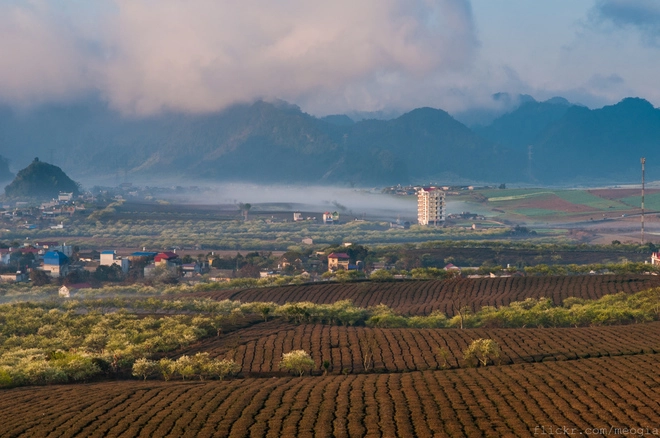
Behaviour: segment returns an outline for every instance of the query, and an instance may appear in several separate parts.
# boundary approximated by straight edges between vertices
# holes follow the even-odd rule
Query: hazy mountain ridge
[[[9,160],[1,155],[0,156],[0,182],[9,181],[14,177],[13,173],[10,171],[9,166]]]
[[[660,111],[642,99],[627,99],[617,104],[597,110],[574,106],[559,97],[541,103],[523,96],[514,101],[505,95],[505,103],[518,105],[514,110],[497,118],[488,126],[471,130],[444,111],[431,108],[419,108],[390,120],[364,120],[355,122],[345,115],[316,118],[283,101],[235,105],[223,111],[209,114],[166,114],[140,119],[124,118],[97,101],[65,106],[43,107],[28,113],[19,113],[0,107],[0,144],[10,160],[19,165],[36,156],[51,160],[76,177],[121,173],[126,179],[160,177],[275,183],[319,183],[357,185],[466,181],[487,182],[539,182],[558,184],[595,179],[635,179],[640,154],[649,157],[649,171],[660,159],[652,146],[660,136]],[[532,145],[531,177],[529,173],[528,149]]]

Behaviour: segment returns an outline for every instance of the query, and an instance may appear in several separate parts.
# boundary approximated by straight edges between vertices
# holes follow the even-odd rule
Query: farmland
[[[657,373],[658,354],[594,358],[577,361],[524,364],[474,369],[316,377],[259,379],[251,378],[222,382],[114,382],[35,388],[20,388],[6,391],[0,399],[0,411],[4,413],[3,434],[9,436],[232,436],[452,436],[463,437],[486,436],[531,436],[542,427],[575,428],[576,435],[589,429],[631,428],[652,430],[660,425],[660,379]]]
[[[569,360],[591,357],[630,355],[644,353],[660,353],[660,322],[627,326],[564,328],[481,329],[436,329],[347,327],[316,324],[295,325],[279,321],[269,321],[219,339],[211,338],[176,353],[190,355],[200,352],[208,352],[214,357],[231,357],[240,365],[244,374],[257,377],[285,374],[277,365],[277,360],[284,352],[300,349],[310,352],[316,363],[315,370],[321,370],[323,361],[330,361],[329,373],[339,374],[343,373],[388,372],[420,371],[463,367],[462,352],[474,339],[487,338],[495,340],[501,348],[500,364],[528,363]],[[446,358],[440,357],[437,351],[442,348],[450,354]]]
[[[438,309],[450,316],[454,315],[453,307],[459,303],[463,306],[469,306],[474,312],[485,305],[500,306],[530,298],[549,297],[558,305],[565,298],[572,297],[595,299],[607,294],[621,292],[632,293],[660,285],[660,280],[657,276],[635,275],[623,275],[540,277],[511,277],[464,279],[457,282],[435,281],[408,281],[379,283],[375,282],[311,284],[249,289],[237,291],[225,290],[214,292],[200,292],[186,295],[202,298],[229,299],[245,302],[266,301],[282,304],[289,302],[309,301],[318,304],[329,303],[349,299],[357,306],[366,307],[384,304],[401,313],[427,315]]]
[[[4,413],[0,436],[395,436],[533,436],[551,428],[575,430],[575,435],[613,430],[612,436],[622,435],[624,428],[651,434],[660,427],[660,378],[656,370],[660,354],[660,279],[652,275],[578,275],[559,277],[524,277],[317,284],[144,296],[108,297],[12,304],[3,315],[3,348],[66,348],[66,342],[75,342],[70,354],[84,357],[91,340],[98,354],[96,364],[121,346],[125,358],[147,354],[157,363],[202,357],[235,362],[237,370],[225,379],[205,380],[203,375],[144,373],[144,380],[131,379],[130,373],[108,371],[73,383],[0,389],[0,412]],[[544,302],[555,311],[584,313],[588,324],[550,325],[528,324],[524,318],[511,325],[484,325],[457,329],[457,318],[473,319],[497,310],[535,317],[536,306]],[[466,348],[479,338],[496,342],[499,352],[483,366],[466,360]],[[283,354],[300,350],[308,352],[314,364],[300,378],[281,367]],[[196,335],[169,348],[162,342],[173,338],[163,332],[155,345],[149,331],[165,326],[182,334],[194,326]],[[362,318],[315,317],[332,305],[350,312],[364,312]],[[411,322],[436,317],[438,309],[451,317],[452,325],[416,326]],[[647,319],[628,318],[626,303],[643,303]],[[596,303],[618,316],[612,321],[603,318]],[[35,316],[26,325],[14,316],[18,311]],[[302,301],[318,303],[300,307],[305,313],[286,313]],[[346,299],[363,308],[338,305]],[[379,319],[384,311],[394,319]],[[108,336],[108,343],[102,344],[100,334]],[[394,320],[405,325],[388,326]],[[40,328],[40,318],[48,321]]]

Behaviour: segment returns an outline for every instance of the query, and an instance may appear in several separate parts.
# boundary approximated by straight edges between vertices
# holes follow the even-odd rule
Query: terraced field
[[[355,304],[362,307],[374,306],[382,303],[400,312],[408,314],[424,315],[439,310],[450,316],[454,316],[454,308],[457,304],[470,306],[474,312],[485,305],[504,306],[514,301],[521,301],[530,297],[536,298],[549,297],[558,305],[567,297],[594,299],[617,292],[633,293],[653,287],[660,286],[660,277],[645,275],[583,275],[585,276],[488,278],[464,279],[457,282],[439,281],[410,281],[392,282],[330,283],[247,289],[239,291],[226,290],[214,292],[202,292],[185,295],[210,298],[220,300],[227,299],[238,300],[242,302],[269,301],[279,303],[309,301],[320,304],[349,299]]]
[[[237,376],[221,381],[182,381],[183,372],[172,381],[128,379],[127,375],[113,375],[124,380],[0,389],[0,437],[68,436],[223,437],[354,437],[370,436],[471,437],[575,435],[660,435],[660,321],[641,324],[571,328],[445,329],[349,327],[318,324],[295,324],[276,318],[266,322],[250,317],[213,332],[208,338],[174,352],[157,354],[173,358],[205,352],[214,358],[233,358],[241,368]],[[485,305],[503,305],[528,298],[550,297],[558,304],[567,297],[596,298],[616,292],[632,293],[660,285],[658,276],[603,276],[539,277],[369,283],[324,284],[199,293],[194,296],[223,300],[331,303],[345,298],[365,307],[383,303],[409,315],[427,314],[439,308],[451,315],[455,303],[478,309]],[[494,340],[501,347],[501,358],[485,367],[467,368],[462,352],[473,340],[481,338]],[[283,354],[298,349],[309,352],[316,365],[305,377],[291,377],[278,367]],[[324,360],[330,364],[325,374]]]
[[[660,354],[585,359],[577,361],[525,364],[477,369],[296,378],[242,379],[224,382],[113,382],[45,387],[20,388],[4,391],[0,399],[0,411],[3,415],[1,435],[16,437],[52,436],[143,436],[147,437],[218,436],[240,437],[255,436],[279,437],[438,436],[465,437],[494,436],[537,436],[544,430],[570,430],[576,435],[595,434],[617,436],[630,435],[630,428],[650,434],[660,426],[660,377],[656,371]]]
[[[463,367],[462,352],[474,339],[487,338],[495,340],[501,347],[501,364],[570,360],[591,357],[629,355],[644,353],[660,353],[660,322],[620,326],[571,328],[475,329],[401,329],[333,326],[314,324],[296,325],[280,321],[271,321],[255,325],[224,337],[209,339],[180,351],[174,357],[208,351],[212,357],[231,358],[241,365],[243,375],[262,376],[285,375],[278,365],[282,354],[294,350],[302,349],[310,353],[316,364],[316,374],[321,374],[323,361],[330,361],[329,373],[402,372],[414,370],[430,370]],[[441,347],[449,353],[445,361],[438,352]]]

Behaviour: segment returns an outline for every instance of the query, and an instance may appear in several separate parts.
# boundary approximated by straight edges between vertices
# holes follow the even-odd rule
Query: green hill
[[[75,195],[79,195],[79,187],[77,183],[72,180],[58,167],[41,161],[36,157],[33,162],[27,167],[19,171],[12,183],[5,187],[5,196],[12,197],[49,198],[57,197],[60,192],[71,192]]]

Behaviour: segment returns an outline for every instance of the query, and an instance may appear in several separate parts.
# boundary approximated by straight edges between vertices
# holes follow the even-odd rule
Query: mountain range
[[[628,98],[614,105],[592,110],[557,97],[540,103],[529,96],[499,96],[506,104],[506,111],[485,124],[473,123],[471,129],[441,109],[419,108],[392,119],[367,119],[356,121],[347,115],[336,115],[318,118],[303,112],[296,106],[280,101],[237,104],[219,112],[204,114],[165,114],[144,118],[125,118],[97,100],[64,105],[50,105],[23,112],[0,106],[0,153],[16,167],[29,163],[36,155],[55,163],[76,179],[92,180],[95,176],[121,173],[127,180],[176,179],[270,183],[309,183],[365,186],[387,184],[469,182],[555,184],[632,182],[638,180],[640,156],[646,156],[649,178],[660,169],[660,154],[655,146],[660,138],[660,111],[643,99]],[[462,119],[487,120],[494,115],[486,110],[462,115]]]

